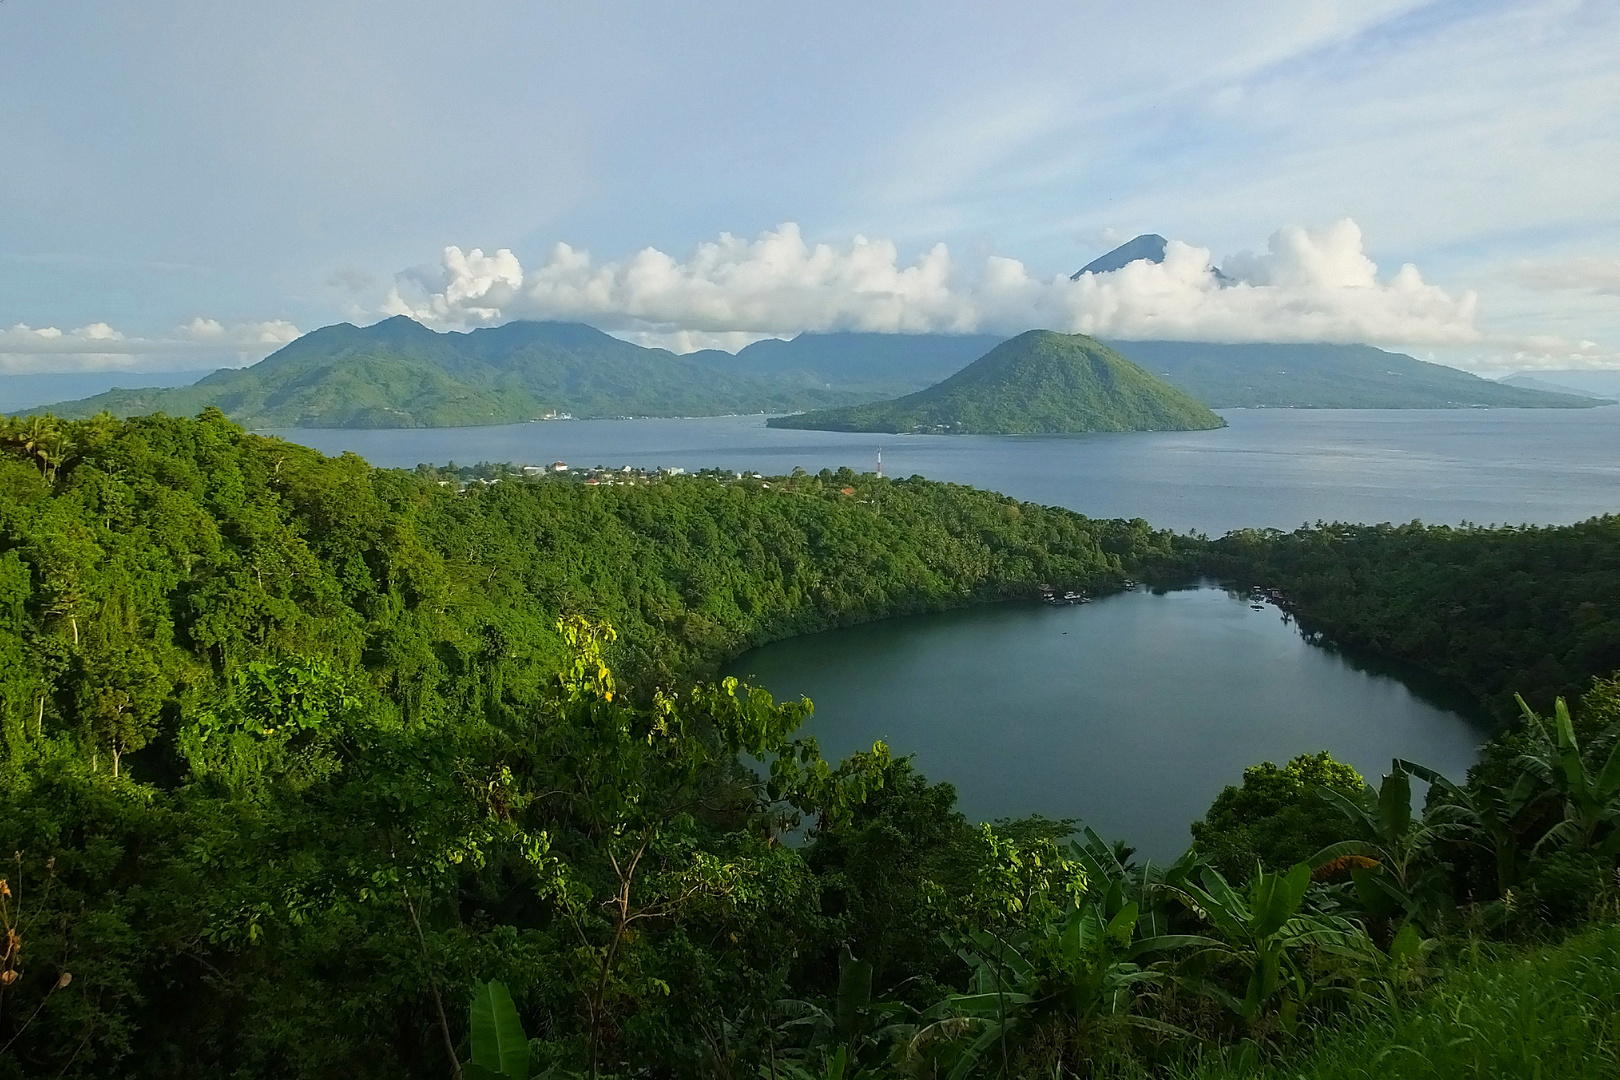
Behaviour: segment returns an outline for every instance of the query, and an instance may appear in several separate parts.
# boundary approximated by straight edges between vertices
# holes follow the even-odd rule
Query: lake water
[[[1108,839],[1124,838],[1155,859],[1174,858],[1189,844],[1188,826],[1250,764],[1327,750],[1375,781],[1398,755],[1462,779],[1488,729],[1411,690],[1398,679],[1360,667],[1343,656],[1306,643],[1278,611],[1209,587],[1165,593],[1129,592],[1081,606],[1006,604],[880,622],[773,643],[740,657],[727,671],[765,686],[780,698],[809,696],[816,710],[806,729],[833,761],[882,739],[896,755],[914,754],[924,776],[956,784],[962,809],[975,821],[1037,813],[1082,820]]]
[[[497,427],[403,430],[288,430],[274,433],[332,454],[351,449],[377,465],[409,468],[419,464],[499,462],[709,467],[774,474],[843,466],[870,472],[881,445],[886,474],[959,482],[1099,517],[1143,517],[1156,526],[1218,534],[1244,526],[1289,528],[1318,520],[1558,524],[1620,509],[1620,406],[1581,410],[1227,410],[1228,429],[1201,432],[1096,434],[1071,436],[878,436],[765,428],[763,417],[545,422]]]

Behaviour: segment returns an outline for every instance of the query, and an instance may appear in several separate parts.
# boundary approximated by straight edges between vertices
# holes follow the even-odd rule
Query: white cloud
[[[1533,288],[1557,291],[1575,291],[1620,297],[1620,260],[1591,257],[1581,257],[1563,263],[1547,264],[1525,263],[1520,266],[1516,276],[1524,283]]]
[[[301,333],[293,323],[281,320],[237,324],[228,328],[212,318],[199,317],[177,330],[177,337],[192,342],[245,346],[282,345],[296,339]]]
[[[1482,355],[1459,357],[1442,361],[1480,373],[1493,374],[1526,370],[1620,370],[1620,352],[1609,350],[1590,340],[1575,341],[1552,335],[1538,335],[1517,339],[1503,339],[1493,342],[1497,347]]]
[[[200,369],[251,364],[300,335],[297,326],[282,320],[238,324],[228,327],[213,319],[200,317],[175,330],[172,336],[153,338],[129,336],[100,321],[66,332],[54,327],[34,328],[21,323],[0,332],[0,373],[116,370]]]
[[[1112,273],[1036,278],[1017,260],[993,255],[967,274],[940,243],[903,266],[894,243],[857,236],[846,247],[807,243],[792,222],[749,242],[728,234],[698,247],[685,263],[651,247],[622,262],[597,263],[586,253],[559,242],[542,265],[526,272],[512,251],[446,248],[439,268],[403,274],[383,309],[441,326],[462,327],[522,318],[579,319],[643,342],[690,348],[819,330],[902,332],[1017,332],[1037,326],[1104,337],[1231,341],[1309,341],[1415,345],[1458,344],[1479,341],[1474,293],[1451,294],[1426,282],[1411,264],[1381,281],[1354,222],[1346,219],[1318,233],[1291,226],[1274,233],[1264,254],[1236,256],[1226,264],[1232,285],[1215,278],[1209,250],[1172,240],[1162,265],[1138,261]]]

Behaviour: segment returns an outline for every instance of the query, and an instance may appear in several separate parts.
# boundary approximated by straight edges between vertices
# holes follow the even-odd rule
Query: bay
[[[895,755],[913,755],[923,776],[956,785],[962,810],[975,822],[1031,814],[1081,819],[1108,839],[1123,838],[1153,859],[1175,858],[1190,842],[1189,828],[1226,784],[1237,784],[1248,765],[1326,750],[1376,781],[1396,756],[1418,761],[1461,780],[1489,730],[1452,707],[1456,702],[1421,695],[1399,679],[1305,641],[1275,607],[1204,586],[1161,594],[1128,591],[1079,607],[1013,603],[883,621],[773,643],[743,655],[727,671],[765,687],[780,699],[808,696],[816,708],[805,729],[832,761],[884,739]]]
[[[763,417],[558,421],[493,427],[395,430],[286,430],[273,433],[332,454],[350,450],[383,467],[490,462],[728,469],[773,474],[844,466],[870,472],[881,447],[885,472],[967,484],[1097,517],[1142,517],[1156,526],[1216,535],[1241,527],[1291,528],[1316,521],[1561,524],[1620,509],[1620,407],[1574,410],[1226,410],[1229,428],[1204,432],[1112,433],[1065,436],[879,436],[766,428]]]

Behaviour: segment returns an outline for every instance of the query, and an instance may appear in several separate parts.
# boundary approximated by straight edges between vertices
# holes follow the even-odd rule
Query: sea
[[[1216,535],[1244,527],[1289,529],[1316,521],[1508,524],[1562,524],[1620,510],[1620,406],[1573,410],[1223,410],[1228,427],[1211,431],[1050,436],[882,436],[767,428],[762,416],[677,419],[565,420],[490,427],[392,430],[293,429],[270,432],[331,454],[351,451],[382,467],[484,462],[724,469],[770,475],[844,467],[865,473],[881,466],[885,475],[961,483],[1097,517],[1141,518],[1158,527]]]

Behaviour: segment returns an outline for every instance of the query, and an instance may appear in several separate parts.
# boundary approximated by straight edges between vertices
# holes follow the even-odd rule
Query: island
[[[1091,432],[1204,430],[1225,427],[1225,421],[1199,400],[1155,376],[1094,338],[1035,329],[1002,343],[959,372],[932,387],[892,400],[770,418],[772,427],[865,432],[959,434],[1061,434]]]

